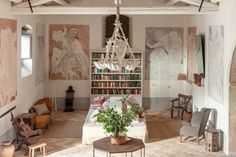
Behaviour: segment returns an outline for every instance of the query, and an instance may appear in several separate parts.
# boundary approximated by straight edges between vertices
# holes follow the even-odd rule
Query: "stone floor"
[[[212,153],[205,150],[205,145],[204,140],[201,141],[199,146],[195,141],[187,141],[180,144],[178,135],[182,122],[179,118],[175,118],[171,119],[168,110],[164,110],[160,112],[150,112],[146,114],[146,118],[148,130],[148,136],[147,143],[145,143],[146,151],[146,157],[200,157],[223,157],[227,156],[221,151]],[[53,124],[45,132],[45,134],[41,141],[47,143],[46,150],[47,157],[92,157],[92,145],[81,145],[81,137],[82,136],[81,129],[82,125],[78,130],[78,126],[68,125],[66,126],[71,128],[66,128],[59,132],[55,130]],[[66,121],[64,122],[73,121],[83,121],[86,116],[86,111],[78,111],[73,113],[65,113],[59,112],[54,115],[54,121]],[[62,138],[67,135],[70,131],[74,134],[77,132],[79,135],[76,136],[76,138]],[[15,157],[23,157],[25,152],[26,151],[19,151],[15,153]],[[107,155],[102,152],[96,151],[96,157],[104,157]],[[126,156],[123,154],[116,155],[112,155],[112,157],[121,157]],[[133,156],[136,157],[140,157],[140,152],[136,152]],[[60,138],[54,138],[49,136],[58,136],[57,134],[60,134]],[[36,156],[40,156],[38,151]],[[52,134],[53,129],[55,133],[55,134]]]

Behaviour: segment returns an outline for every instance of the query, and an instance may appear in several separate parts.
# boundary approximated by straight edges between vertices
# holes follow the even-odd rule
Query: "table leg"
[[[45,156],[46,155],[45,146],[43,148],[43,156]]]
[[[29,147],[29,157],[31,157],[31,151],[32,151]]]
[[[93,147],[93,157],[95,157],[95,149]]]

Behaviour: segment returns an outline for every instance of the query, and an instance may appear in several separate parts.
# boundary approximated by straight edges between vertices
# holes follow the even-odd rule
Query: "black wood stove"
[[[74,92],[76,91],[74,91],[72,86],[69,86],[67,92],[66,90],[66,94],[65,107],[64,112],[73,112],[74,110],[73,106],[74,96]]]

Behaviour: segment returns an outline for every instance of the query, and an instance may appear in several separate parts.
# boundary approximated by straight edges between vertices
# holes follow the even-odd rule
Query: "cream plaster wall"
[[[236,156],[236,150],[235,146],[236,142],[236,137],[231,135],[235,134],[235,129],[232,128],[236,122],[236,116],[232,114],[236,112],[236,103],[229,104],[229,76],[231,61],[232,56],[236,42],[236,20],[235,22],[236,16],[235,12],[236,6],[236,0],[225,0],[220,3],[220,12],[215,15],[206,15],[192,16],[190,23],[198,27],[198,34],[205,34],[206,42],[206,72],[205,87],[192,87],[192,91],[194,95],[193,97],[197,97],[194,105],[199,108],[206,107],[214,108],[217,112],[217,127],[223,131],[223,148],[224,152],[225,152],[231,156]],[[224,53],[224,59],[223,57],[224,63],[224,100],[223,104],[219,103],[212,98],[208,96],[208,91],[207,87],[208,83],[208,60],[212,59],[214,58],[208,58],[208,49],[209,27],[211,25],[224,25]],[[235,97],[235,92],[231,92],[231,98]],[[236,99],[231,99],[234,100]]]
[[[208,83],[205,79],[205,87],[199,87],[195,86],[189,87],[190,85],[182,81],[144,81],[144,97],[172,97],[176,96],[178,92],[192,93],[194,96],[194,107],[199,109],[203,107],[208,107],[213,108],[218,112],[217,121],[217,128],[221,129],[224,135],[223,146],[223,150],[230,155],[235,155],[235,150],[229,146],[234,141],[229,134],[230,126],[229,119],[236,119],[234,116],[229,117],[229,113],[233,114],[236,109],[236,106],[229,106],[229,73],[231,58],[236,41],[236,13],[235,15],[236,4],[236,0],[226,0],[221,2],[219,14],[203,15],[146,15],[136,15],[132,16],[133,27],[132,32],[134,49],[144,51],[145,45],[145,26],[185,27],[184,54],[185,59],[183,72],[186,72],[186,28],[190,26],[197,26],[199,34],[206,34],[206,54],[208,51],[208,35],[209,25],[224,25],[225,31],[225,36],[224,67],[225,71],[224,94],[224,103],[220,104],[210,97],[208,95],[207,87]],[[16,114],[26,111],[32,103],[32,101],[44,95],[44,87],[42,83],[40,86],[35,87],[34,82],[35,70],[33,71],[33,75],[27,78],[21,79],[20,74],[20,55],[19,51],[20,39],[18,42],[18,61],[17,59],[18,69],[18,96],[16,100],[10,104],[0,108],[0,113],[2,113],[11,107],[17,104],[17,110],[15,110]],[[51,15],[46,17],[46,24],[86,24],[90,26],[90,49],[100,49],[102,44],[102,16],[98,15],[97,16],[87,15],[80,16],[78,15]],[[50,88],[45,88],[46,95],[50,96],[65,97],[65,91],[69,85],[73,85],[75,88],[77,97],[89,97],[89,81],[49,81],[48,79],[46,86]],[[4,0],[5,1],[0,1],[0,17],[14,18],[18,19],[18,39],[19,39],[19,27],[27,23],[32,25],[35,29],[35,22],[39,21],[43,22],[45,18],[37,16],[12,16],[10,12],[10,3]],[[0,120],[0,136],[10,128],[9,115]],[[207,63],[208,59],[206,55],[206,78],[208,78],[207,71],[208,67]],[[48,47],[48,40],[46,40],[46,47]],[[44,66],[48,71],[48,64]]]
[[[138,50],[144,52],[145,48],[145,29],[147,26],[162,27],[184,27],[184,61],[183,72],[186,72],[186,28],[188,25],[188,20],[190,16],[184,15],[134,15],[130,16],[132,21],[131,31],[132,31],[133,50]],[[89,25],[90,31],[90,50],[98,50],[102,48],[103,26],[103,20],[104,16],[100,15],[51,15],[46,17],[46,24],[82,24]],[[186,93],[190,93],[190,89],[188,85],[183,81],[173,81],[165,80],[159,81],[153,80],[151,81],[143,81],[144,86],[144,90],[143,97],[176,97],[179,92]],[[90,82],[85,80],[81,81],[56,81],[48,80],[48,86],[51,90],[46,89],[47,96],[65,97],[65,92],[69,85],[72,85],[75,89],[76,93],[75,94],[76,97],[90,97]],[[48,42],[48,36],[46,40]]]
[[[17,115],[24,112],[28,112],[29,107],[30,107],[35,100],[39,98],[44,97],[44,83],[39,84],[41,85],[35,86],[35,64],[34,59],[35,61],[36,43],[36,37],[33,35],[33,67],[33,74],[25,78],[21,78],[21,71],[20,73],[21,68],[20,49],[20,44],[21,26],[25,25],[26,24],[30,24],[33,28],[34,31],[35,29],[35,24],[38,22],[44,22],[44,17],[40,16],[12,16],[11,11],[10,2],[6,0],[1,0],[0,3],[0,18],[4,18],[15,19],[17,20],[17,70],[17,97],[15,101],[0,108],[0,114],[4,113],[12,107],[16,105],[16,109],[13,111],[14,115]],[[12,126],[10,120],[10,114],[7,114],[6,116],[0,119],[0,137],[6,133]],[[10,139],[12,135],[9,135],[9,137],[4,137]]]

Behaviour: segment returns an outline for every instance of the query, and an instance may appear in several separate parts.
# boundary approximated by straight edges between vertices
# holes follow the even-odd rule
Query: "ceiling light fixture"
[[[111,70],[112,71],[119,71],[123,68],[127,69],[128,71],[133,70],[139,65],[139,61],[136,60],[132,50],[131,49],[127,39],[121,26],[122,25],[120,21],[120,5],[122,2],[122,0],[115,0],[116,8],[117,10],[115,23],[114,24],[115,26],[112,37],[107,41],[105,58],[100,60],[96,62],[94,62],[94,65],[99,69],[103,69],[107,68]]]

